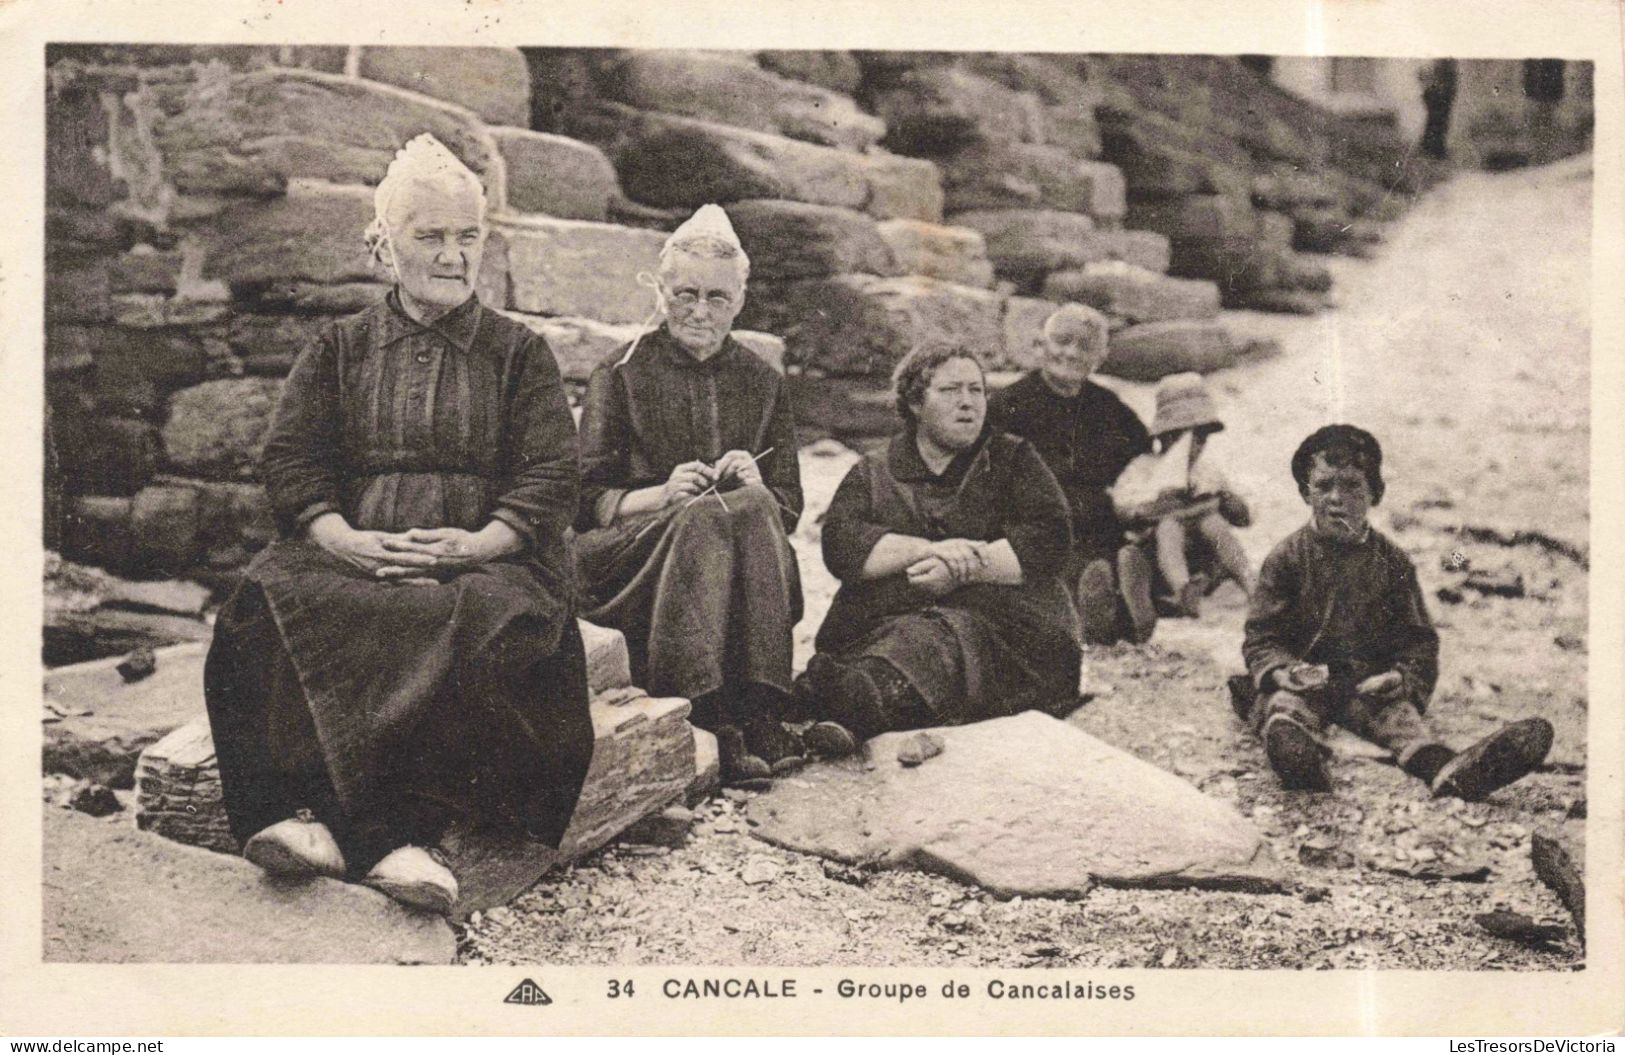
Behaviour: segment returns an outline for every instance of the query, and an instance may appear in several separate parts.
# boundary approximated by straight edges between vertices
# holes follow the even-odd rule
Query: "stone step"
[[[532,843],[516,832],[460,828],[448,833],[444,845],[461,885],[460,915],[507,902],[552,869],[601,847],[634,823],[678,800],[695,801],[716,789],[716,739],[688,725],[689,701],[675,698],[652,699],[631,688],[597,694],[591,705],[596,739],[590,768],[574,815],[558,849]],[[240,852],[226,818],[217,763],[207,718],[199,715],[143,752],[137,770],[137,826],[145,831],[224,854]]]
[[[1081,213],[1048,209],[1001,208],[972,210],[953,214],[950,222],[981,231],[986,241],[988,255],[1000,277],[1013,281],[1025,291],[1036,292],[1046,274],[1104,261],[1121,260],[1159,273],[1169,269],[1170,243],[1162,234],[1143,230],[1098,229],[1090,216]]]
[[[117,963],[309,963],[450,964],[455,956],[455,936],[445,919],[406,909],[370,888],[323,878],[297,881],[274,880],[244,860],[208,852],[129,828],[116,817],[96,819],[70,809],[46,808],[43,827],[42,916],[43,958],[46,962]]]
[[[530,119],[531,79],[526,59],[517,47],[365,46],[358,48],[357,75],[364,79],[394,86],[467,108],[491,125],[527,125]]]
[[[761,67],[745,52],[649,49],[625,52],[601,82],[606,97],[642,110],[666,112],[855,151],[868,149],[886,133],[886,125],[881,119],[861,111],[848,95],[782,76]]]
[[[711,202],[724,204],[745,199],[781,199],[859,209],[879,219],[899,217],[940,221],[943,201],[939,172],[931,162],[872,150],[861,154],[774,134],[606,103],[593,137],[615,161],[623,185],[632,199],[652,206],[692,208]]]
[[[966,227],[933,224],[915,220],[895,219],[881,222],[877,228],[891,248],[900,272],[981,288],[991,288],[994,278],[993,266],[988,258],[985,240],[979,231]]]
[[[1172,373],[1187,372],[1207,373],[1233,365],[1242,348],[1223,324],[1215,321],[1175,320],[1130,326],[1111,335],[1108,357],[1101,369],[1105,373],[1128,380],[1150,382]]]
[[[1051,273],[1042,284],[1043,295],[1051,300],[1079,302],[1130,323],[1155,322],[1186,318],[1212,318],[1219,313],[1220,299],[1217,284],[1206,280],[1173,278],[1121,261],[1090,263],[1080,269]]]
[[[128,684],[115,670],[122,657],[112,657],[51,669],[43,679],[44,728],[43,771],[64,773],[120,788],[131,787],[140,753],[203,712],[203,667],[208,644],[199,640],[156,650],[156,672],[144,679]],[[622,633],[578,620],[586,648],[589,685],[594,694],[627,689],[631,684],[629,656]],[[174,747],[181,759],[202,759],[184,737]]]
[[[507,174],[507,208],[518,213],[543,214],[558,218],[603,222],[609,218],[609,204],[622,193],[612,162],[597,147],[563,136],[534,131],[521,127],[494,127],[490,129],[504,160]]]
[[[800,202],[756,199],[730,203],[725,209],[750,260],[751,280],[795,280],[848,272],[893,276],[903,272],[887,240],[883,237],[873,218],[855,210]]]
[[[746,325],[785,334],[790,361],[836,376],[887,376],[904,353],[922,343],[939,340],[960,343],[980,351],[1002,346],[1001,296],[991,291],[917,276],[890,278],[859,274],[845,274],[787,283],[771,283],[745,306]]]

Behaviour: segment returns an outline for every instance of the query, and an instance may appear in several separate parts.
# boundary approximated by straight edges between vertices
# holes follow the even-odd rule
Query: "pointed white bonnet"
[[[375,215],[365,234],[369,250],[377,257],[386,238],[389,211],[392,205],[408,187],[423,185],[443,187],[463,181],[474,188],[478,196],[482,214],[486,204],[484,187],[478,175],[470,169],[438,139],[429,133],[422,133],[409,140],[396,154],[374,194]]]
[[[703,257],[737,259],[742,280],[748,278],[749,260],[727,214],[720,205],[706,204],[697,209],[694,214],[669,235],[664,244],[659,257],[663,266],[675,252],[691,253]]]
[[[727,213],[717,204],[707,204],[702,206],[670,235],[664,244],[667,249],[704,238],[711,238],[737,249],[743,249]]]

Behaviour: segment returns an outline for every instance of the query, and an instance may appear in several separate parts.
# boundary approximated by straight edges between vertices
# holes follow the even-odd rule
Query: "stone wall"
[[[253,468],[266,424],[293,357],[323,324],[375,301],[387,286],[360,243],[374,186],[406,138],[430,130],[485,179],[494,222],[480,294],[545,334],[571,383],[638,330],[652,304],[635,277],[652,266],[664,232],[706,201],[726,205],[754,263],[748,304],[740,320],[760,354],[786,366],[809,434],[870,435],[891,427],[879,392],[897,359],[921,340],[966,342],[1003,370],[1031,364],[1044,318],[1062,300],[1092,303],[1114,319],[1113,371],[1136,377],[1226,364],[1237,346],[1216,316],[1223,305],[1312,312],[1331,279],[1305,252],[1359,251],[1366,217],[1390,207],[1391,144],[1378,131],[1355,134],[1229,59],[831,52],[702,52],[541,49],[93,46],[54,47],[49,54],[46,384],[64,554],[127,573],[181,575],[221,584],[273,533]]]

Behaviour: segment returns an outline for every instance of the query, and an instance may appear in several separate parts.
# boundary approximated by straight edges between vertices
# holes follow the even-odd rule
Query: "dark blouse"
[[[991,397],[989,411],[990,426],[1025,438],[1033,444],[1066,493],[1074,518],[1074,530],[1080,545],[1114,540],[1121,530],[1107,491],[1131,460],[1152,449],[1148,432],[1137,416],[1114,393],[1093,382],[1086,382],[1076,397],[1065,397],[1055,392],[1035,370]]]
[[[1261,686],[1266,675],[1300,660],[1331,665],[1339,679],[1357,680],[1393,668],[1404,677],[1407,698],[1422,706],[1431,694],[1437,681],[1439,639],[1428,613],[1412,561],[1396,544],[1372,528],[1362,542],[1350,544],[1323,539],[1307,524],[1280,542],[1264,560],[1245,626],[1243,653],[1254,682]]]
[[[583,496],[575,527],[582,531],[610,525],[621,498],[630,490],[663,484],[677,465],[693,459],[711,463],[730,450],[739,449],[755,454],[772,450],[757,462],[764,483],[779,503],[786,532],[793,531],[803,506],[793,415],[782,377],[769,364],[729,337],[719,352],[704,361],[696,360],[662,328],[644,336],[626,362],[617,357],[599,365],[590,377],[581,422],[583,461]]]
[[[1016,436],[986,432],[974,446],[954,459],[940,475],[932,472],[921,457],[911,430],[893,437],[886,448],[859,461],[838,486],[823,523],[822,548],[826,566],[843,584],[842,593],[905,594],[921,607],[934,602],[932,596],[908,583],[903,573],[876,580],[863,580],[861,569],[881,537],[894,533],[937,541],[953,537],[987,542],[1008,539],[1028,583],[1058,574],[1068,553],[1071,539],[1065,500],[1054,478],[1030,443]]]
[[[544,341],[518,322],[485,308],[474,298],[427,326],[410,318],[393,291],[375,307],[334,323],[298,358],[288,378],[262,454],[262,475],[280,528],[291,537],[321,512],[340,511],[355,528],[394,531],[417,527],[455,527],[477,531],[494,518],[507,523],[527,541],[530,556],[566,582],[562,537],[578,506],[578,447],[556,360]]]

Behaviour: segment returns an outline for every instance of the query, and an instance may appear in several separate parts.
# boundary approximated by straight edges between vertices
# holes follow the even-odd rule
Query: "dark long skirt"
[[[791,682],[792,629],[803,613],[799,569],[771,492],[760,488],[742,488],[718,498],[711,496],[580,535],[575,550],[588,599],[584,616],[590,621],[621,630],[627,639],[635,679],[655,695],[698,699],[732,686],[761,685],[788,694]]]
[[[886,660],[907,679],[940,724],[958,724],[1003,716],[1034,708],[1054,712],[1070,710],[1075,705],[1081,662],[1075,613],[1061,584],[1053,579],[1017,587],[974,585],[960,588],[927,606],[901,607],[905,593],[898,584],[880,580],[873,591],[845,591],[849,605],[838,597],[817,636],[818,649],[847,660],[866,655]]]
[[[307,542],[282,542],[269,547],[250,566],[241,585],[219,615],[205,671],[206,698],[231,826],[239,841],[305,807],[332,827],[352,867],[359,870],[403,842],[432,843],[454,819],[470,814],[523,827],[534,837],[556,847],[574,809],[593,749],[584,649],[569,604],[552,597],[523,562],[494,562],[432,587],[381,583]]]

